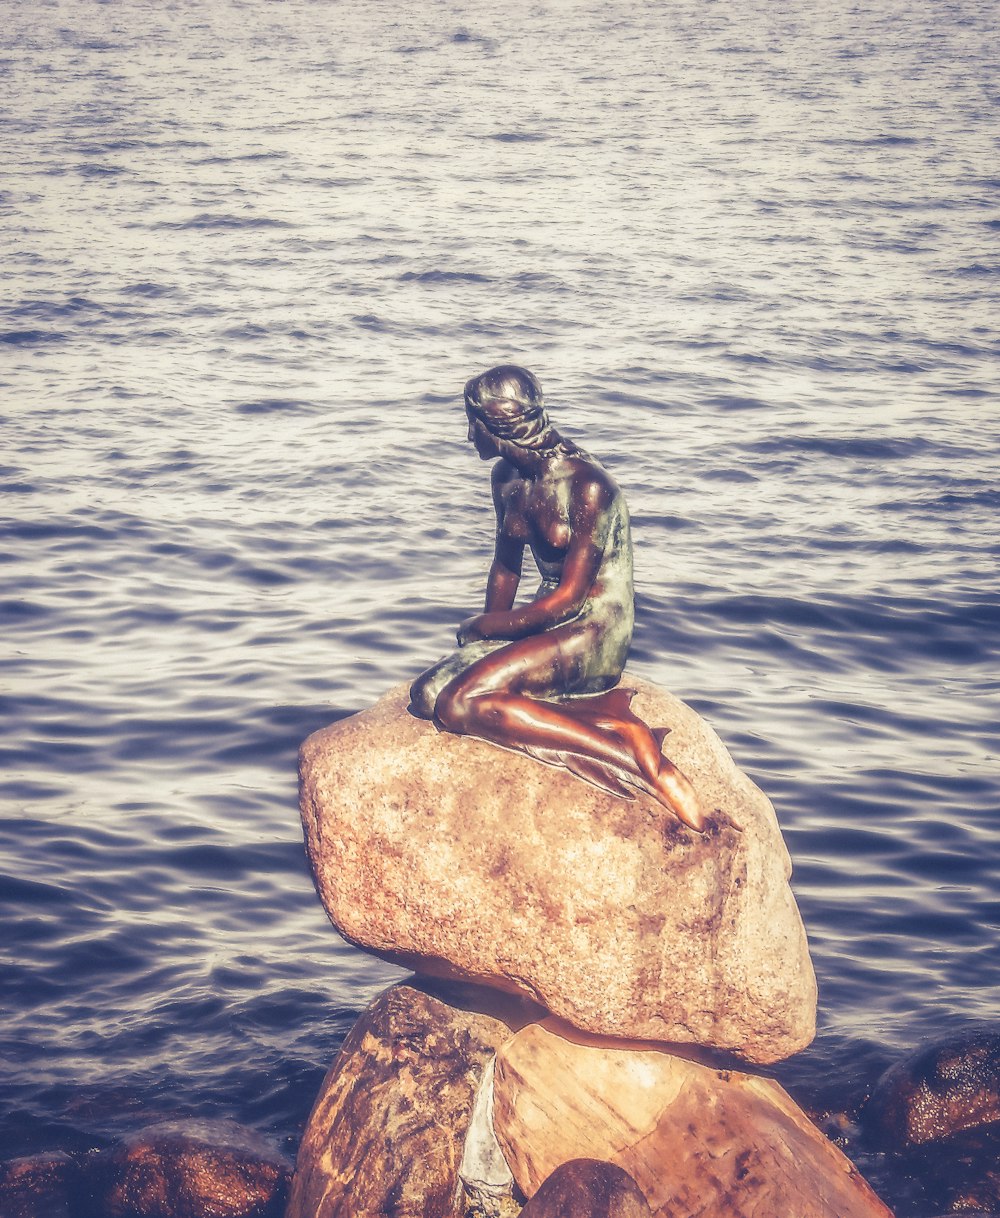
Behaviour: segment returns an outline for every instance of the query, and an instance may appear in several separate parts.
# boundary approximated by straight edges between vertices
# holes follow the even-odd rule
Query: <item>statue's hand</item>
[[[480,614],[465,620],[457,630],[457,641],[460,646],[483,640],[488,636],[483,632],[485,614]]]

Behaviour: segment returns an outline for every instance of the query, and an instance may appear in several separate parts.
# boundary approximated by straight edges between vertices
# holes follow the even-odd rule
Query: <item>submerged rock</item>
[[[878,1081],[863,1114],[866,1133],[883,1150],[900,1150],[950,1136],[958,1131],[1000,1121],[1000,1033],[978,1031],[943,1040],[923,1048],[890,1067]]]
[[[474,987],[444,987],[414,983],[395,986],[378,997],[354,1025],[324,1082],[300,1146],[286,1218],[354,1218],[383,1215],[429,1218],[462,1218],[465,1211],[459,1177],[460,1162],[482,1073],[497,1048],[532,1014],[523,1002]]]
[[[312,735],[301,751],[301,804],[307,848],[319,894],[334,925],[349,941],[423,973],[474,981],[527,995],[580,1029],[618,1037],[716,1046],[760,1063],[778,1060],[806,1046],[814,1036],[816,988],[803,928],[788,882],[790,864],[770,802],[734,764],[713,730],[689,707],[645,682],[625,677],[639,691],[632,708],[652,726],[670,728],[665,751],[692,780],[710,817],[703,836],[686,829],[648,796],[628,803],[563,771],[481,741],[444,733],[407,712],[408,689],[399,686],[368,710]]]
[[[905,1152],[897,1162],[909,1178],[920,1184],[924,1205],[939,1207],[943,1211],[967,1215],[970,1210],[993,1211],[1000,1208],[1000,1124],[993,1123],[972,1129],[966,1129],[948,1137],[924,1143]]]
[[[262,1136],[231,1121],[195,1121],[161,1122],[129,1136],[107,1154],[104,1167],[106,1182],[102,1218],[277,1218],[281,1214],[291,1173],[291,1163]]]
[[[842,1152],[825,1139],[776,1082],[756,1076],[711,1068],[655,1048],[630,1048],[589,1038],[559,1034],[550,1023],[526,1026],[498,1051],[495,1074],[494,1119],[496,1134],[519,1187],[530,1198],[562,1163],[581,1157],[609,1160],[629,1172],[658,1218],[708,1214],[739,1218],[780,1218],[892,1218],[890,1213]]]
[[[67,1153],[53,1152],[14,1159],[0,1165],[0,1218],[68,1218],[77,1211],[73,1203],[78,1200],[82,1183],[82,1175],[75,1161]]]

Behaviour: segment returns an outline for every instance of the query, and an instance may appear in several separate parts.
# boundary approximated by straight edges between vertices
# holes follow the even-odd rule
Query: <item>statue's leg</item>
[[[442,689],[435,704],[435,717],[444,729],[460,734],[476,736],[510,748],[586,758],[640,780],[637,785],[649,791],[693,828],[701,829],[703,821],[695,794],[686,778],[660,753],[659,745],[648,726],[625,709],[625,714],[615,714],[607,701],[596,717],[585,712],[587,699],[562,703],[543,700],[561,695],[585,680],[586,657],[594,652],[586,636],[589,626],[569,624],[543,634],[505,645],[466,668]]]
[[[661,754],[660,741],[648,725],[631,711],[630,704],[635,691],[620,687],[596,696],[578,698],[562,704],[574,718],[587,720],[596,727],[619,735],[629,746],[642,772],[651,780],[655,780],[660,768]]]
[[[595,725],[621,737],[631,750],[641,771],[658,799],[674,810],[683,822],[699,832],[705,823],[699,802],[689,779],[662,752],[662,733],[655,732],[641,719],[631,711],[630,704],[635,690],[618,688],[601,695],[573,700],[561,704],[573,717],[586,719]]]
[[[506,645],[501,641],[482,641],[468,644],[447,655],[416,678],[410,689],[410,710],[415,716],[426,719],[434,718],[437,699],[441,692],[449,683],[483,657]]]

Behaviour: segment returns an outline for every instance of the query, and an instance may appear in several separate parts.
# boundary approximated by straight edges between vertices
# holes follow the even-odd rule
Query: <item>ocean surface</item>
[[[29,0],[4,6],[0,328],[2,705],[0,1158],[53,1148],[86,1149],[165,1115],[231,1116],[295,1145],[326,1067],[361,1007],[402,973],[345,945],[328,924],[305,866],[296,802],[296,747],[309,732],[364,707],[450,649],[455,624],[479,608],[493,540],[487,471],[466,441],[461,385],[496,362],[522,362],[540,376],[556,425],[603,459],[628,494],[635,526],[638,627],[630,667],[696,706],[778,809],[821,989],[816,1044],[777,1072],[800,1099],[851,1093],[923,1040],[995,1023],[998,1009],[1000,665],[997,288],[1000,269],[999,36],[990,0],[836,6],[814,0],[534,3],[214,0],[211,5]]]

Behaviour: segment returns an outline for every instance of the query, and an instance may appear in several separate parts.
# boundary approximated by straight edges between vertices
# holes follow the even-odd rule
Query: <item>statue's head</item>
[[[521,448],[538,451],[552,447],[556,439],[544,408],[541,386],[532,373],[516,365],[501,365],[468,380],[465,389],[465,402],[470,418],[480,421],[493,438]]]

